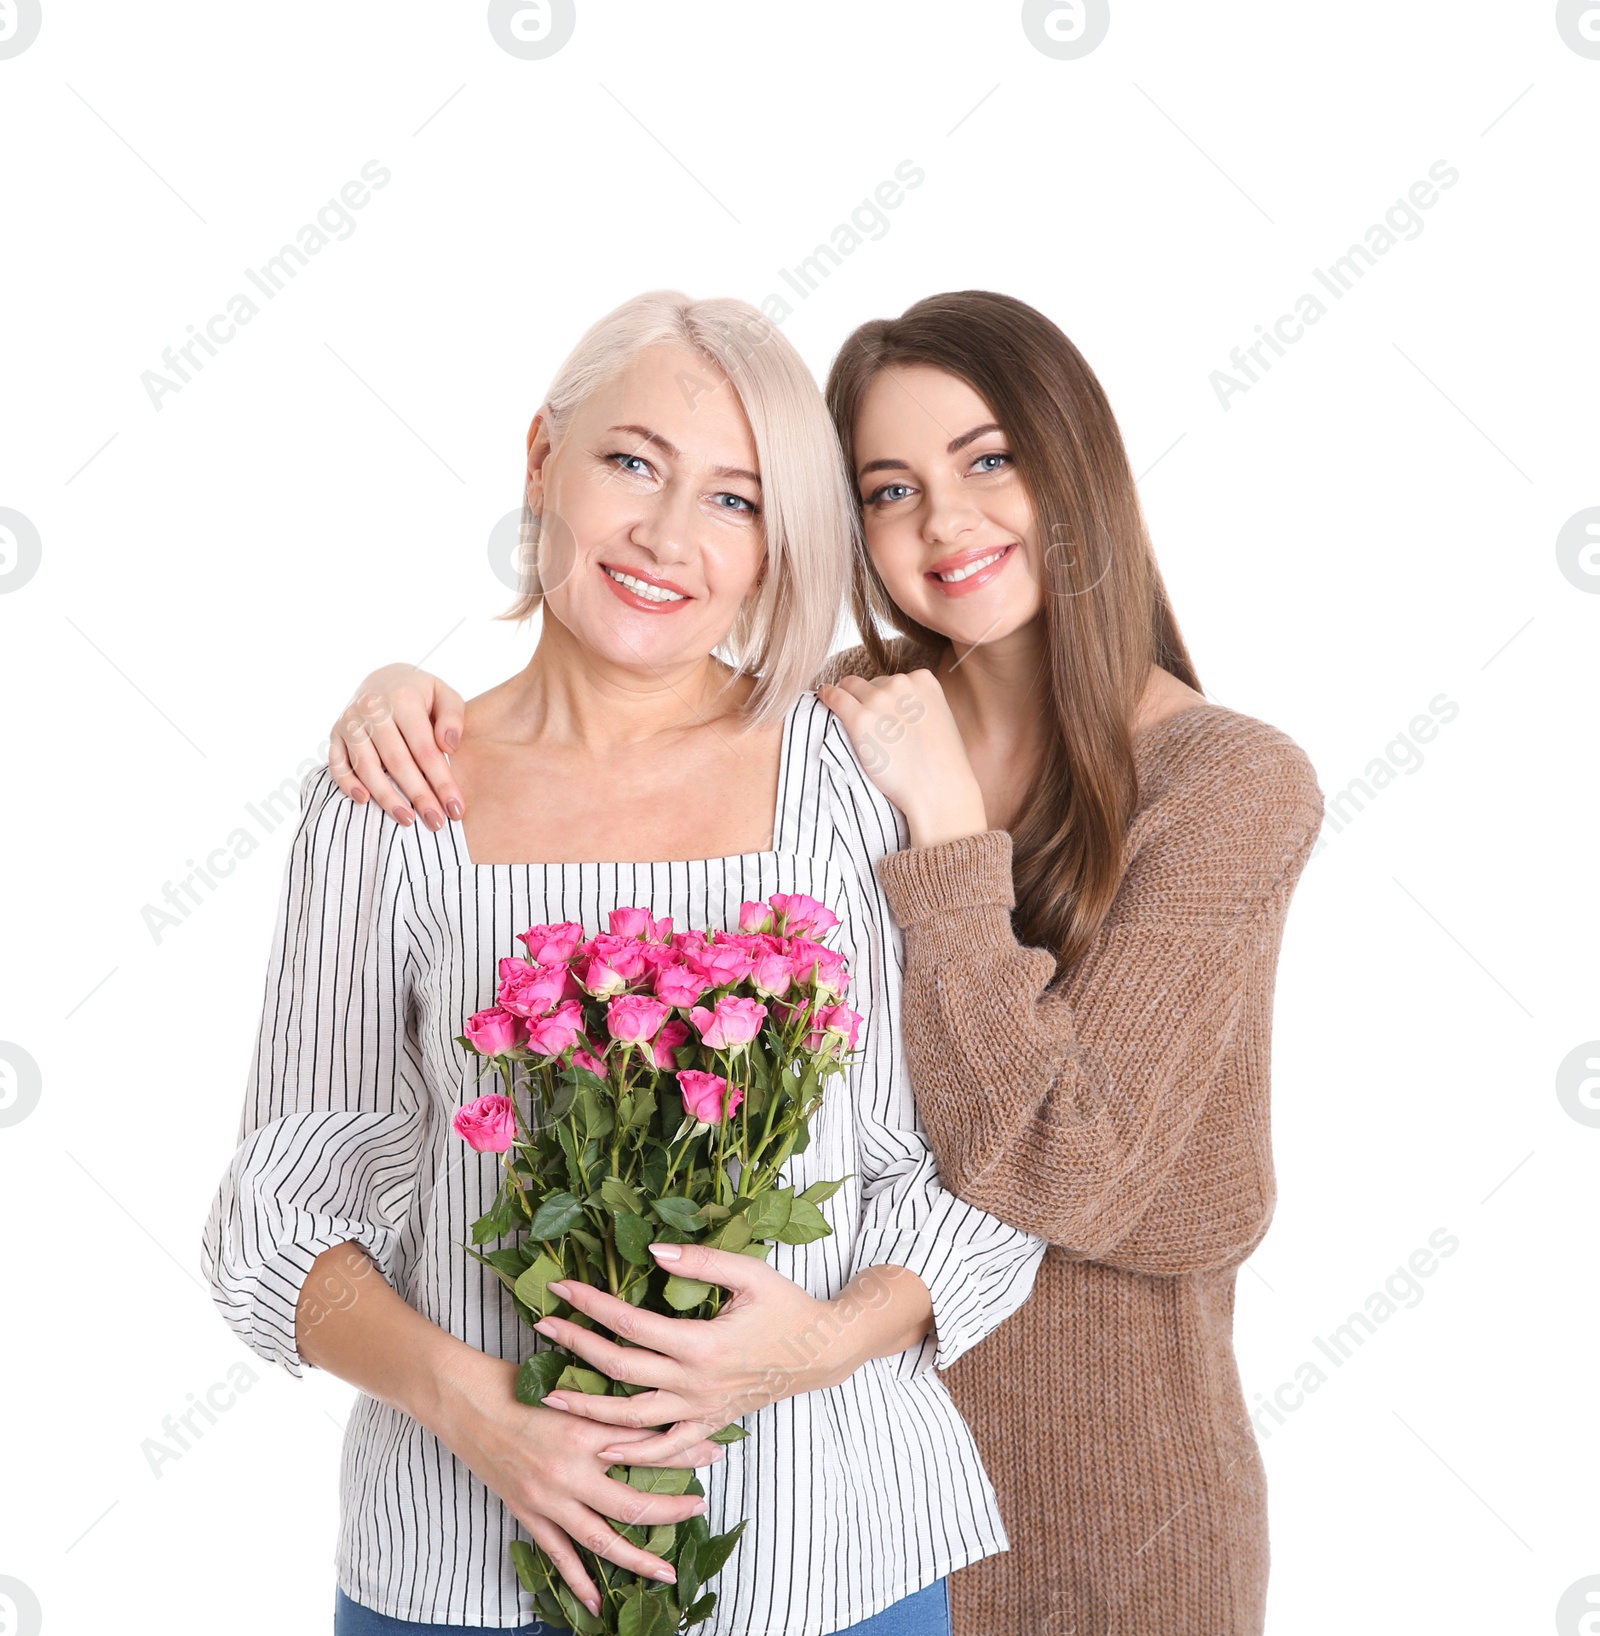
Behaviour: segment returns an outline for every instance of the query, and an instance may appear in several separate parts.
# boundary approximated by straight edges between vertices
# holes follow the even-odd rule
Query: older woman
[[[974,1443],[937,1374],[1026,1299],[1044,1245],[943,1191],[912,1100],[898,1026],[902,949],[873,870],[906,840],[899,814],[862,774],[846,732],[804,686],[827,652],[848,567],[852,504],[821,397],[793,349],[749,306],[656,294],[626,304],[590,330],[560,372],[529,432],[526,492],[533,577],[518,611],[544,610],[538,643],[527,668],[469,703],[453,766],[473,819],[409,828],[343,798],[326,770],[310,775],[289,865],[238,1149],[207,1225],[206,1260],[219,1306],[247,1344],[296,1375],[307,1361],[361,1388],[345,1447],[337,1630],[349,1633],[520,1626],[526,1615],[505,1547],[524,1528],[593,1613],[600,1603],[573,1539],[633,1571],[670,1579],[671,1569],[604,1522],[678,1522],[701,1508],[692,1497],[640,1496],[606,1475],[611,1450],[637,1463],[706,1466],[710,1524],[751,1523],[721,1582],[709,1636],[948,1631],[944,1576],[1008,1543]],[[512,1387],[525,1338],[501,1283],[459,1249],[497,1190],[494,1155],[464,1157],[448,1130],[473,1071],[455,1037],[466,1015],[493,1002],[497,960],[527,925],[575,920],[599,930],[610,908],[636,903],[693,925],[736,926],[740,902],[776,891],[810,893],[835,909],[864,1021],[847,1093],[825,1102],[795,1178],[852,1176],[829,1205],[833,1237],[776,1250],[772,1265],[705,1250],[694,1271],[737,1290],[716,1320],[674,1330],[686,1366],[654,1397],[656,1433],[515,1403]],[[732,1396],[754,1409],[725,1458],[702,1438]],[[581,1328],[555,1325],[564,1343],[595,1343]]]

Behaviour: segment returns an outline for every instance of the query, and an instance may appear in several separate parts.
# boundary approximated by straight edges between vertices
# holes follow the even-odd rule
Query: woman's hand
[[[440,679],[411,665],[399,663],[383,667],[367,676],[330,731],[329,766],[341,790],[360,804],[374,797],[385,812],[409,827],[420,810],[425,826],[434,831],[444,828],[444,814],[459,820],[465,808],[445,756],[458,747],[464,723],[464,703],[461,696]]]
[[[871,781],[905,814],[913,846],[928,846],[984,831],[988,826],[983,796],[958,728],[938,680],[930,670],[920,669],[906,674],[891,674],[872,679],[849,677],[817,689],[820,700],[840,718]]]
[[[665,1464],[724,1426],[781,1399],[844,1382],[869,1358],[890,1355],[918,1342],[932,1325],[932,1300],[922,1280],[907,1269],[889,1265],[866,1269],[832,1300],[817,1299],[759,1259],[705,1246],[653,1245],[659,1263],[680,1276],[722,1286],[735,1292],[713,1320],[690,1320],[649,1313],[589,1285],[568,1281],[550,1284],[550,1290],[630,1344],[620,1345],[566,1319],[546,1318],[534,1327],[614,1380],[652,1388],[629,1398],[566,1391],[547,1395],[546,1404],[616,1429],[666,1426],[641,1444],[602,1442],[600,1458]]]
[[[675,1582],[675,1573],[663,1559],[631,1544],[605,1520],[649,1526],[682,1521],[705,1512],[705,1501],[696,1495],[648,1495],[606,1474],[616,1464],[647,1464],[680,1468],[705,1467],[724,1457],[723,1448],[698,1438],[673,1459],[640,1459],[649,1432],[625,1432],[571,1415],[523,1405],[514,1398],[516,1366],[478,1353],[481,1362],[468,1362],[441,1408],[439,1437],[505,1504],[554,1564],[576,1597],[598,1615],[600,1594],[575,1548],[574,1541],[625,1569],[662,1582]]]

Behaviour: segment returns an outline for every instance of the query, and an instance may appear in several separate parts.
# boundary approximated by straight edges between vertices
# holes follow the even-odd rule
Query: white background
[[[1038,50],[1013,4],[579,4],[575,34],[555,56],[525,61],[496,44],[481,5],[46,5],[38,39],[0,64],[0,505],[29,519],[42,544],[31,579],[0,562],[0,678],[7,705],[0,1036],[39,1064],[39,1105],[0,1126],[6,1469],[0,1488],[0,1574],[30,1588],[49,1632],[326,1629],[343,1386],[268,1375],[220,1323],[198,1273],[198,1234],[233,1141],[290,823],[268,832],[245,809],[309,766],[355,680],[382,659],[423,659],[470,695],[523,664],[531,633],[493,620],[510,596],[489,565],[489,530],[517,503],[523,432],[552,371],[584,325],[627,295],[662,285],[759,300],[907,159],[927,180],[784,323],[819,375],[849,328],[938,289],[997,288],[1043,307],[1092,361],[1121,419],[1168,584],[1209,695],[1288,730],[1311,754],[1331,802],[1441,694],[1458,709],[1406,771],[1328,831],[1295,899],[1281,963],[1275,1046],[1276,1221],[1239,1283],[1238,1354],[1252,1404],[1319,1359],[1327,1382],[1264,1425],[1272,1509],[1274,1633],[1549,1630],[1567,1588],[1600,1571],[1594,1226],[1600,1131],[1563,1109],[1557,1065],[1600,1032],[1595,976],[1594,677],[1600,578],[1571,584],[1556,560],[1561,525],[1600,500],[1594,397],[1600,63],[1565,44],[1551,4],[1116,3],[1105,42],[1076,60]],[[140,381],[373,159],[393,177],[298,277],[157,410]],[[1314,1348],[1441,1227],[1460,1246],[1341,1368]],[[1442,160],[1460,178],[1340,301],[1313,280]],[[1311,290],[1330,311],[1226,409],[1208,377]],[[257,849],[158,941],[145,906],[242,828]],[[189,1449],[152,1471],[149,1441],[243,1361],[257,1378]]]

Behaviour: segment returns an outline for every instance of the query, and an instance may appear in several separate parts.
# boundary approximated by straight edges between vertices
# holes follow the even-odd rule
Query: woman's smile
[[[664,613],[686,605],[692,598],[690,593],[672,582],[638,569],[627,569],[601,562],[599,566],[612,592],[628,606],[653,613]]]
[[[1004,545],[977,548],[943,558],[925,572],[924,579],[947,597],[967,595],[991,583],[1004,569],[1015,553],[1017,544],[1013,541]]]

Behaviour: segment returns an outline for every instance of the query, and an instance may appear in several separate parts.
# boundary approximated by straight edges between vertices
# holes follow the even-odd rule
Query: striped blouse
[[[500,1185],[499,1156],[474,1153],[452,1133],[451,1113],[476,1093],[476,1064],[455,1041],[468,1014],[494,1003],[498,963],[529,924],[573,921],[603,931],[610,908],[638,904],[685,927],[737,928],[740,903],[779,891],[808,893],[830,905],[842,923],[828,939],[850,963],[850,1000],[863,1017],[857,1062],[830,1090],[790,1181],[853,1178],[823,1207],[833,1235],[803,1246],[775,1245],[770,1264],[819,1298],[831,1297],[864,1268],[888,1263],[913,1269],[931,1290],[936,1329],[913,1349],[868,1363],[844,1384],[781,1401],[744,1418],[748,1436],[702,1473],[713,1531],[750,1519],[742,1541],[716,1582],[720,1600],[703,1636],[826,1636],[1009,1544],[971,1434],[937,1375],[1027,1299],[1045,1245],[945,1192],[915,1109],[899,1027],[903,947],[875,877],[875,859],[905,844],[900,814],[866,779],[836,718],[806,693],[786,717],[772,850],[691,862],[473,865],[458,821],[433,834],[344,799],[325,768],[308,774],[279,911],[239,1143],[207,1222],[203,1252],[215,1299],[229,1324],[255,1353],[299,1376],[295,1305],[314,1258],[343,1241],[358,1241],[405,1300],[456,1336],[498,1358],[520,1360],[544,1343],[520,1322],[499,1279],[461,1249]],[[400,1619],[503,1629],[533,1617],[507,1557],[518,1526],[498,1497],[410,1416],[363,1395],[349,1421],[342,1458],[338,1582],[354,1601]]]

